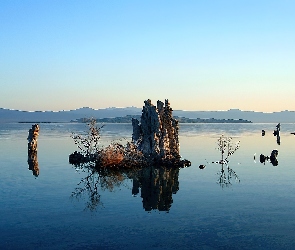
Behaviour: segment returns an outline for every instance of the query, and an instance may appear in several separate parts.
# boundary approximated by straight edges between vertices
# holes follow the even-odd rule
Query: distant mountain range
[[[88,107],[67,111],[60,111],[56,112],[50,111],[36,111],[32,112],[26,111],[12,110],[0,108],[0,123],[7,122],[68,122],[77,120],[83,118],[89,118],[93,117],[97,119],[108,118],[113,118],[129,116],[136,116],[141,115],[142,108],[133,107],[119,108],[109,108],[96,110]],[[238,109],[231,109],[227,111],[192,111],[174,110],[173,113],[174,116],[196,119],[198,118],[203,119],[223,119],[244,120],[251,121],[255,123],[295,123],[295,111],[285,111],[268,113],[249,111],[242,111]]]
[[[189,118],[174,116],[175,119],[180,123],[251,123],[253,122],[241,119],[235,120],[237,119],[216,119],[212,118],[206,119],[196,118]],[[99,123],[130,123],[132,122],[132,118],[136,119],[140,121],[141,117],[141,115],[127,115],[123,117],[107,118],[99,118],[95,120]],[[77,120],[74,121],[76,122],[83,123],[87,123],[91,121],[91,119],[89,118],[81,118]]]

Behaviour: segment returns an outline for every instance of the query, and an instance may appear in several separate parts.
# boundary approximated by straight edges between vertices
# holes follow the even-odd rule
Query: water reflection
[[[237,174],[232,168],[230,168],[228,164],[230,162],[227,160],[222,160],[215,162],[211,162],[213,163],[221,165],[221,170],[217,173],[218,177],[217,183],[220,184],[221,187],[226,187],[230,186],[233,182],[240,182],[239,176]],[[201,164],[200,166],[199,164],[199,169],[201,169],[201,170],[206,168],[206,165]]]
[[[176,194],[179,189],[179,183],[178,179],[179,173],[179,168],[155,167],[151,166],[141,169],[138,174],[137,178],[133,179],[133,187],[132,191],[134,195],[139,194],[139,186],[141,189],[141,195],[143,207],[146,211],[156,210],[163,211],[169,211],[172,204],[173,203],[172,194]]]
[[[34,176],[37,177],[39,176],[39,171],[40,173],[39,167],[37,155],[37,151],[32,151],[34,152],[28,152],[28,160],[27,160],[29,168],[27,169],[31,170]]]
[[[87,194],[89,199],[86,203],[86,208],[90,210],[95,210],[98,205],[102,205],[101,200],[100,202],[99,185],[100,176],[98,172],[93,169],[89,168],[87,169],[88,174],[86,177],[82,178],[75,189],[75,191],[73,191],[71,196],[77,198],[79,201],[81,197],[82,198],[83,198],[83,194]]]
[[[86,209],[94,211],[98,206],[102,206],[100,191],[104,191],[107,190],[111,192],[120,187],[126,185],[126,180],[132,180],[133,184],[131,194],[136,197],[140,192],[140,196],[142,199],[143,207],[145,211],[150,211],[155,210],[168,212],[170,209],[173,202],[172,195],[176,193],[179,189],[179,180],[178,182],[179,171],[179,167],[159,167],[151,166],[140,169],[96,169],[88,165],[81,166],[75,166],[79,169],[87,172],[87,176],[81,179],[71,196],[80,200],[84,194],[87,198]]]
[[[277,144],[280,145],[281,144],[280,135],[279,134],[275,137],[277,137]]]
[[[223,135],[217,140],[217,150],[219,151],[221,155],[221,159],[219,161],[211,162],[221,165],[221,170],[216,174],[218,174],[218,178],[217,183],[222,187],[226,187],[232,184],[233,180],[236,182],[240,182],[240,180],[238,176],[235,171],[231,168],[229,166],[229,157],[235,153],[240,147],[240,140],[233,144],[232,137],[227,137]],[[202,170],[205,169],[206,165],[201,164],[198,168]]]
[[[218,174],[219,176],[217,181],[220,185],[222,187],[226,187],[232,184],[233,180],[235,182],[240,182],[239,176],[236,173],[233,169],[229,167],[229,165],[222,162],[219,162],[220,166],[221,164],[221,169],[219,173]]]

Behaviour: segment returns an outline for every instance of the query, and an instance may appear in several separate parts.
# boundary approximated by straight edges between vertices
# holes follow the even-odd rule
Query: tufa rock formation
[[[39,126],[38,124],[34,124],[30,130],[29,129],[29,134],[27,139],[28,141],[28,153],[30,154],[32,152],[36,152],[37,150],[37,141],[39,134]]]
[[[96,127],[94,118],[89,124],[91,130],[85,135],[77,135],[73,133],[73,138],[78,147],[82,152],[75,152],[69,156],[69,162],[74,165],[90,162],[95,162],[97,168],[111,167],[114,168],[135,168],[153,165],[161,166],[186,167],[192,165],[189,161],[180,159],[179,148],[179,142],[178,133],[179,129],[177,120],[173,118],[169,102],[165,99],[165,104],[160,101],[157,102],[157,106],[152,105],[151,100],[145,100],[140,121],[136,119],[132,119],[133,130],[132,139],[132,143],[128,142],[125,146],[118,143],[112,143],[107,147],[99,149],[98,144],[100,137],[100,128]]]
[[[39,125],[35,123],[29,131],[29,134],[27,139],[28,141],[28,160],[29,170],[32,170],[33,174],[33,175],[37,177],[39,174],[39,168],[37,156],[37,141],[39,134]]]
[[[142,152],[145,157],[151,159],[155,160],[172,159],[180,159],[179,150],[179,143],[178,134],[179,128],[177,120],[173,118],[172,114],[172,110],[168,101],[169,100],[165,100],[165,105],[162,101],[157,101],[157,106],[154,106],[149,99],[144,102],[146,104],[143,107],[140,124],[137,119],[132,119],[133,133],[132,138],[132,142],[137,145],[138,149]]]

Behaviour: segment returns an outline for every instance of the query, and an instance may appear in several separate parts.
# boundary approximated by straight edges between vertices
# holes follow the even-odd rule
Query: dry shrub
[[[124,148],[117,144],[115,145],[110,145],[104,149],[101,150],[99,155],[100,159],[100,162],[102,166],[107,167],[115,165],[119,165],[124,159]]]
[[[94,162],[96,168],[128,168],[141,167],[147,162],[142,153],[135,144],[129,142],[124,147],[122,144],[115,142],[104,148],[99,148],[100,131],[103,126],[99,127],[96,126],[96,121],[93,117],[88,124],[90,130],[81,134],[72,133],[72,137],[77,145],[81,152],[75,152],[69,156],[69,160],[71,164],[77,165],[81,163],[85,163]]]
[[[81,134],[77,134],[73,132],[72,133],[72,137],[74,141],[77,146],[81,151],[84,156],[91,156],[97,152],[99,148],[100,132],[103,126],[99,127],[97,127],[95,118],[91,118],[87,124],[89,128],[89,130],[88,131]]]

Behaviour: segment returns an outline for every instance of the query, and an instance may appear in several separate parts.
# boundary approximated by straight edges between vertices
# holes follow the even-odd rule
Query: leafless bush
[[[228,157],[232,155],[239,149],[240,145],[240,141],[239,141],[234,144],[233,145],[232,138],[233,137],[226,137],[223,135],[218,139],[217,144],[218,148],[217,148],[221,153],[221,160],[223,164],[227,164],[228,162]]]
[[[101,150],[100,151],[98,157],[99,155],[99,160],[100,164],[106,167],[120,164],[124,159],[124,153],[125,149],[124,148],[121,144],[115,143],[114,143]]]
[[[104,167],[125,168],[129,168],[137,166],[141,166],[145,164],[146,160],[141,152],[133,142],[128,142],[125,146],[118,142],[113,142],[106,147],[99,147],[100,131],[103,126],[97,128],[96,121],[93,117],[88,124],[89,130],[83,134],[72,133],[72,137],[75,143],[78,147],[81,152],[75,152],[70,155],[70,163],[75,164],[83,163],[88,162],[95,162],[97,168]]]
[[[98,152],[99,148],[100,131],[103,126],[99,127],[96,125],[96,121],[93,117],[88,124],[87,124],[89,128],[85,133],[81,134],[72,133],[72,137],[74,141],[77,146],[81,151],[84,156],[88,156],[93,155]]]

